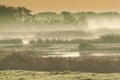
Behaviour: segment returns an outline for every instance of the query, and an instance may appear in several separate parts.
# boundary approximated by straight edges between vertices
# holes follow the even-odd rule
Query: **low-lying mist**
[[[35,38],[52,39],[50,38],[59,39],[91,39],[98,38],[103,35],[113,34],[116,35],[120,35],[119,31],[120,31],[119,25],[120,25],[119,20],[120,22],[120,13],[114,12],[99,13],[91,12],[81,12],[73,13],[64,11],[60,13],[50,12],[42,12],[35,14],[30,14],[32,13],[31,10],[28,9],[24,7],[9,7],[2,5],[0,5],[0,37],[1,39],[14,38],[23,38],[30,39]]]

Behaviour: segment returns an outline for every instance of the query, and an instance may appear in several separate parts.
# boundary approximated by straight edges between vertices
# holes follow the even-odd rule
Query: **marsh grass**
[[[43,71],[64,71],[64,73],[70,73],[70,71],[74,71],[89,72],[103,73],[120,72],[120,57],[116,56],[110,56],[112,57],[108,56],[102,57],[103,56],[99,57],[80,57],[72,58],[68,57],[70,58],[65,57],[67,58],[59,57],[47,57],[49,58],[35,57],[31,56],[18,53],[12,53],[14,54],[10,54],[3,56],[5,57],[0,58],[0,70],[26,70]]]

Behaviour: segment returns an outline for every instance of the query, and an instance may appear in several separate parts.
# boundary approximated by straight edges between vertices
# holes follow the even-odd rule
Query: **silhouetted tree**
[[[2,23],[11,22],[24,21],[30,20],[32,15],[30,13],[32,12],[30,10],[25,8],[26,7],[16,7],[18,8],[14,7],[9,7],[2,5],[0,5],[0,18],[1,16],[0,21]]]
[[[75,19],[73,16],[72,17],[70,12],[63,12],[61,13],[64,17],[64,22],[67,23],[65,24],[74,23]]]
[[[32,10],[27,9],[24,7],[18,7],[17,10],[17,14],[16,15],[19,20],[24,21],[28,21],[32,18],[31,11]]]
[[[41,39],[38,39],[37,42],[37,44],[43,44],[45,42]]]

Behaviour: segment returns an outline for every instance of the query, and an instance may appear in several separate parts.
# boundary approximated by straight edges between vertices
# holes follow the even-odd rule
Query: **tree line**
[[[82,26],[87,25],[87,16],[92,15],[111,15],[115,14],[116,15],[120,15],[119,13],[115,12],[98,13],[92,12],[81,12],[73,13],[65,11],[61,12],[62,13],[48,12],[41,12],[36,14],[32,14],[32,11],[31,10],[24,7],[14,7],[10,6],[0,5],[0,24],[5,25],[5,23],[9,23],[14,24],[12,23],[16,24],[15,23],[19,24],[17,23],[22,24],[32,24],[30,25],[35,24],[35,25],[46,24],[50,25],[59,24],[66,24],[70,25],[68,24],[75,25],[80,25]]]
[[[31,40],[30,39],[29,44],[34,44],[32,45],[36,44],[40,45],[41,44],[73,44],[88,43],[92,43],[90,44],[95,43],[120,43],[120,36],[118,35],[104,35],[99,38],[97,39],[87,39],[89,40],[83,39],[77,39],[69,40],[55,39],[50,39],[52,40],[48,39],[42,40],[44,39]],[[23,40],[21,39],[2,39],[4,40],[0,40],[0,44],[23,44]]]

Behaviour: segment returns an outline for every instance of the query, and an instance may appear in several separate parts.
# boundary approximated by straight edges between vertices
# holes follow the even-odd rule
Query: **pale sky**
[[[120,12],[120,0],[0,0],[0,4],[2,4],[12,6],[23,6],[27,8],[32,10],[34,13],[39,12],[47,11],[47,12],[51,11],[49,12],[54,12],[69,11],[73,12],[86,11],[95,11],[100,12],[115,11]]]

